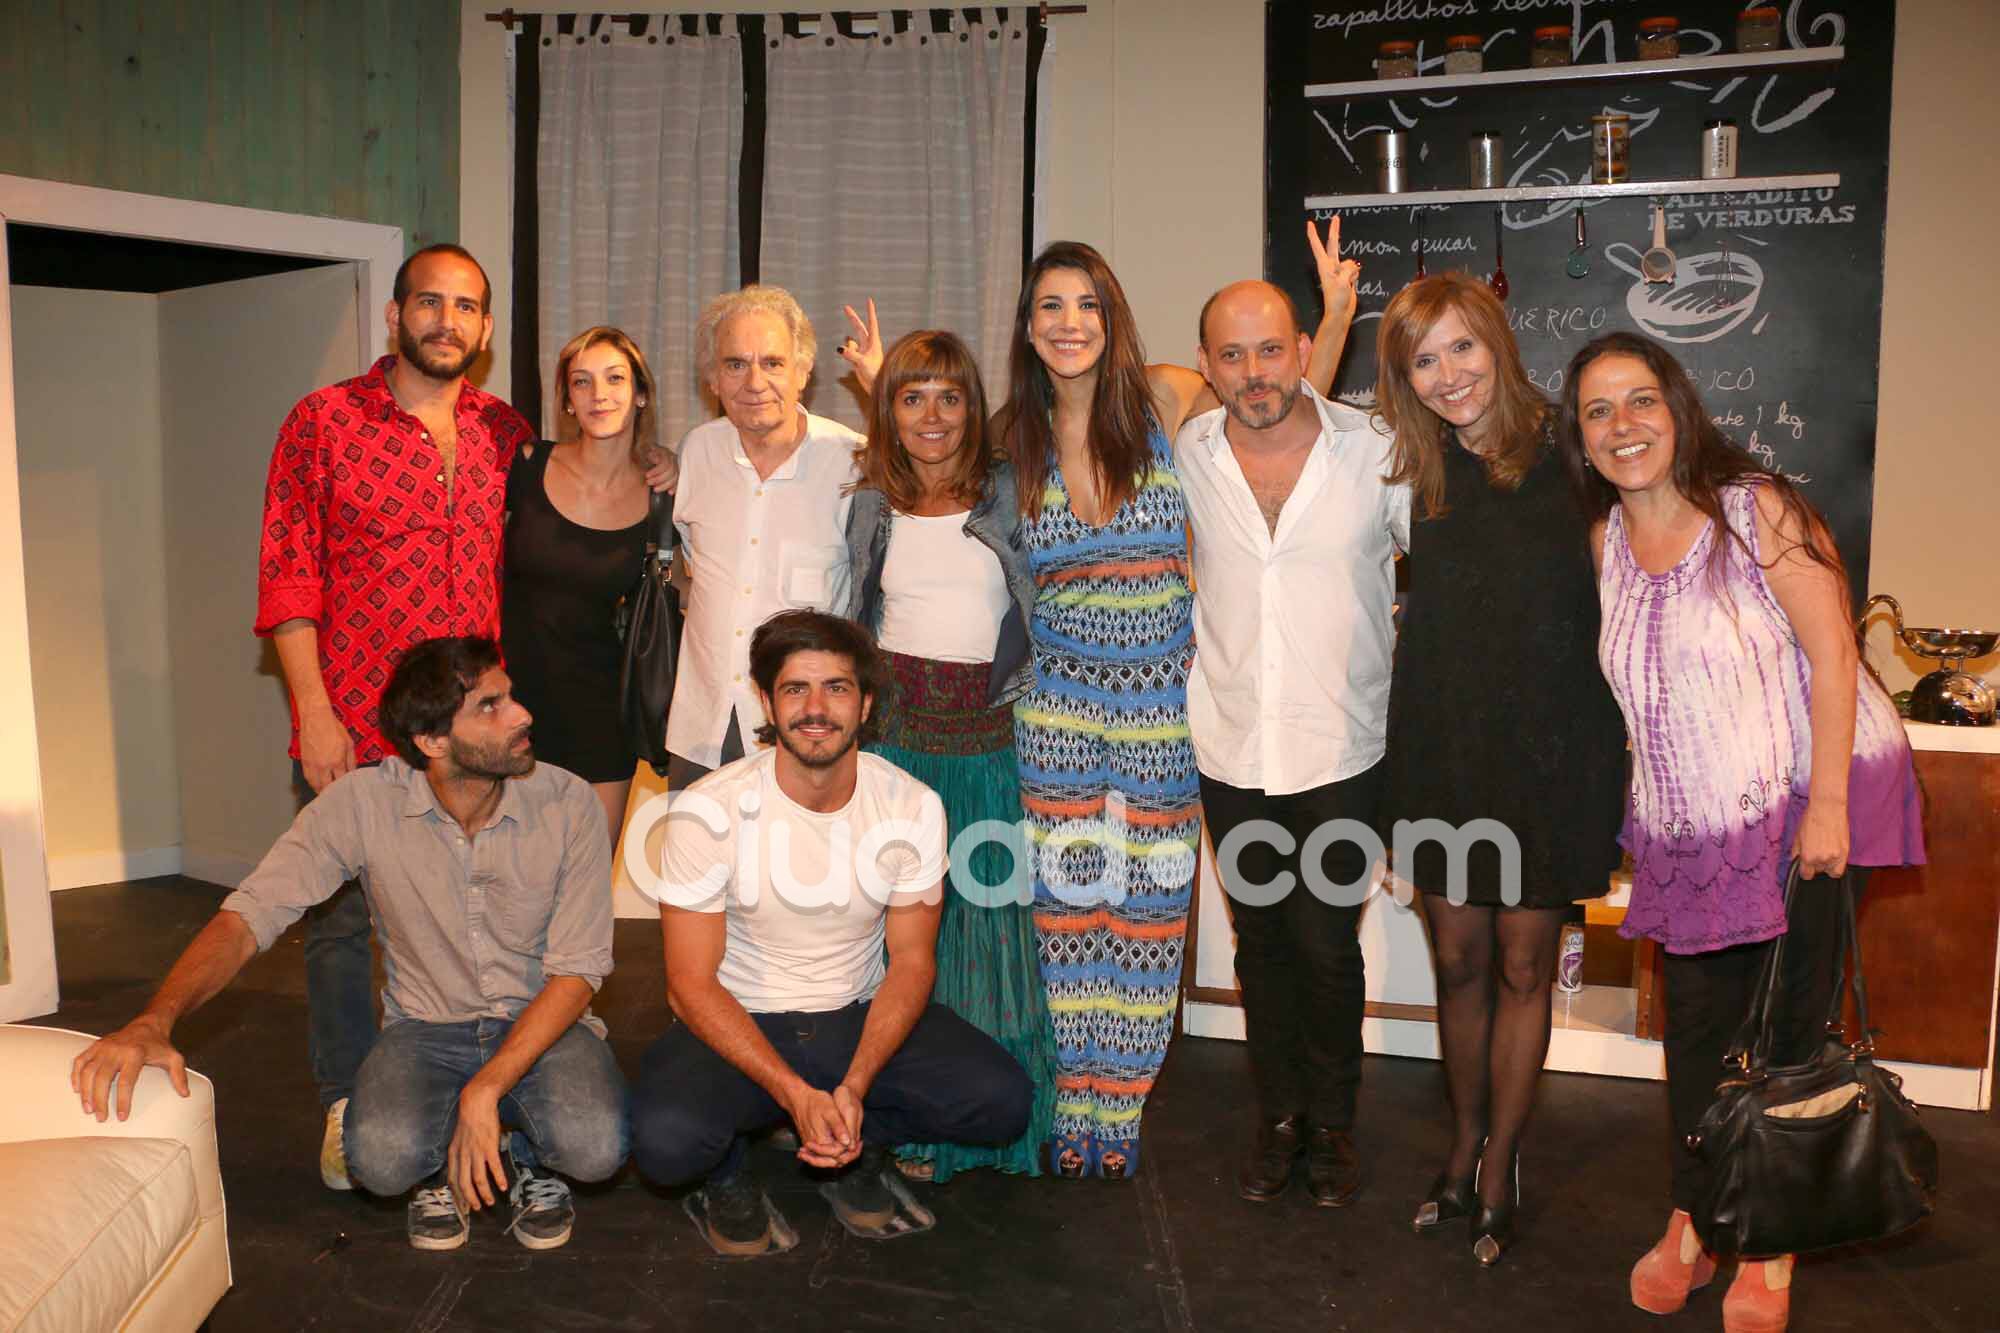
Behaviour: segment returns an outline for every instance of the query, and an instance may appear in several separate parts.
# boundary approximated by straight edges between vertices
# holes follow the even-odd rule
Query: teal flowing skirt
[[[886,652],[894,680],[881,740],[868,747],[935,790],[943,802],[951,838],[983,820],[1007,828],[1006,838],[988,838],[950,872],[939,928],[935,998],[997,1041],[1031,1077],[1035,1092],[1031,1121],[1023,1136],[1008,1145],[908,1144],[899,1155],[932,1163],[932,1180],[942,1183],[959,1171],[989,1166],[1010,1173],[1039,1175],[1054,1119],[1056,1055],[1031,908],[1023,900],[1031,869],[1019,830],[1021,815],[1010,706],[987,708],[988,665],[932,661]]]

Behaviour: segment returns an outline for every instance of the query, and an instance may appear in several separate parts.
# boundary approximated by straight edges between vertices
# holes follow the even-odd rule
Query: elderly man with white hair
[[[669,785],[675,790],[745,753],[743,737],[761,724],[762,711],[749,670],[750,634],[773,613],[788,609],[832,610],[844,605],[849,577],[845,527],[859,435],[839,423],[805,411],[799,400],[814,367],[816,347],[812,325],[790,293],[773,286],[751,285],[718,297],[707,306],[696,325],[697,372],[719,401],[725,415],[688,431],[680,446],[675,518],[693,579],[681,663],[668,723]]]

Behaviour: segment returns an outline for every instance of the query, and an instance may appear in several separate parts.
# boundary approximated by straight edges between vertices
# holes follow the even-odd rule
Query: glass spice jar
[[[1376,65],[1376,74],[1379,79],[1412,78],[1417,74],[1416,46],[1414,42],[1403,40],[1393,40],[1380,43]]]
[[[1637,57],[1642,61],[1678,58],[1680,53],[1679,23],[1676,18],[1663,16],[1644,19],[1638,25]]]
[[[1530,58],[1531,68],[1544,68],[1566,66],[1572,64],[1571,39],[1571,28],[1566,25],[1551,25],[1534,29]]]
[[[1444,60],[1444,70],[1447,75],[1474,74],[1483,72],[1483,39],[1477,35],[1466,34],[1449,37],[1446,42],[1446,54]]]
[[[1750,6],[1741,11],[1737,20],[1737,50],[1742,53],[1753,53],[1779,49],[1781,42],[1779,9],[1774,6]]]

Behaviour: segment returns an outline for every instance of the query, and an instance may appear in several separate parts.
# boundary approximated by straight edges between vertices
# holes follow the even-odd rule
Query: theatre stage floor
[[[1446,1145],[1441,1070],[1427,1061],[1368,1059],[1359,1140],[1372,1177],[1361,1199],[1344,1211],[1312,1210],[1299,1191],[1261,1208],[1237,1199],[1232,1170],[1247,1131],[1245,1051],[1233,1042],[1179,1038],[1148,1111],[1143,1175],[1123,1183],[1026,1180],[973,1172],[923,1194],[939,1218],[934,1233],[873,1245],[847,1237],[787,1159],[765,1150],[758,1163],[802,1240],[792,1253],[755,1261],[721,1261],[696,1238],[677,1198],[648,1188],[628,1170],[605,1186],[579,1190],[577,1234],[565,1250],[531,1255],[482,1218],[462,1251],[420,1254],[405,1244],[402,1203],[325,1191],[315,1173],[319,1122],[304,1053],[303,967],[296,928],[177,1033],[191,1064],[215,1080],[235,1286],[212,1315],[213,1330],[755,1329],[1202,1330],[1719,1329],[1722,1280],[1667,1322],[1629,1307],[1625,1274],[1665,1222],[1664,1094],[1659,1084],[1551,1074],[1523,1158],[1524,1213],[1518,1244],[1496,1270],[1480,1271],[1457,1230],[1419,1239],[1406,1224]],[[1801,1263],[1793,1329],[2000,1329],[2000,1118],[1939,1110],[1924,1114],[1942,1149],[1944,1182],[1939,1213],[1909,1235],[1882,1245]],[[62,892],[53,899],[64,1007],[47,1022],[101,1033],[133,1013],[222,896],[212,884],[172,878]],[[667,1019],[657,932],[643,921],[618,922],[618,966],[598,1004],[628,1072]]]

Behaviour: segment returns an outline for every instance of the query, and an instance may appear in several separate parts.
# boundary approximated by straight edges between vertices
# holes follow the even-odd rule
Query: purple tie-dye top
[[[1609,514],[1600,579],[1602,668],[1623,711],[1633,751],[1632,795],[1621,840],[1634,859],[1633,889],[1621,935],[1656,939],[1673,953],[1698,953],[1776,937],[1784,932],[1783,885],[1810,781],[1809,663],[1758,564],[1754,486],[1741,483],[1722,492],[1723,515],[1749,548],[1730,541],[1719,578],[1710,576],[1709,554],[1721,536],[1712,522],[1673,569],[1657,576],[1642,570],[1630,552],[1618,507]],[[1925,856],[1909,738],[1888,697],[1858,664],[1857,711],[1849,793],[1851,862],[1858,865],[1921,864]]]

